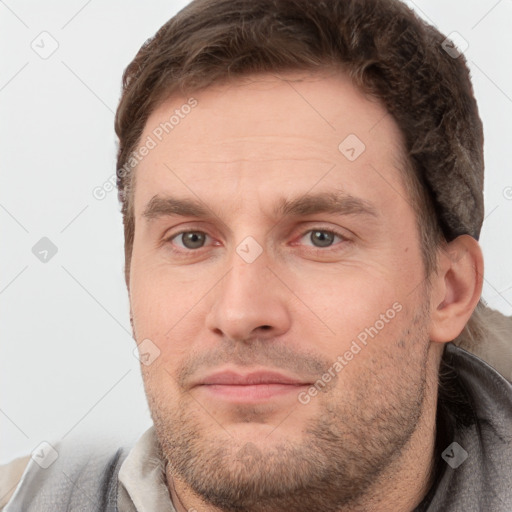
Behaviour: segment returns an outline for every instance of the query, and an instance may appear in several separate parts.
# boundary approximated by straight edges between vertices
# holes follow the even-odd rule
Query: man
[[[126,276],[134,337],[140,349],[144,383],[154,425],[133,448],[90,454],[62,443],[57,461],[45,470],[30,462],[5,510],[236,511],[509,511],[512,507],[512,385],[497,370],[451,341],[478,349],[493,341],[481,299],[483,258],[477,241],[483,218],[483,133],[464,57],[443,50],[444,37],[396,0],[196,0],[161,28],[126,69],[115,126],[119,138],[118,181],[125,231]]]

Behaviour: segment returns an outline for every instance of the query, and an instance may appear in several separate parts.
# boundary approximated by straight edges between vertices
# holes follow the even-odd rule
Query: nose
[[[291,318],[287,304],[289,292],[283,284],[276,276],[275,270],[271,271],[264,253],[252,263],[245,262],[236,253],[230,261],[230,268],[215,288],[211,298],[212,304],[206,320],[207,328],[224,337],[234,341],[247,341],[253,338],[274,338],[284,333],[290,328]]]

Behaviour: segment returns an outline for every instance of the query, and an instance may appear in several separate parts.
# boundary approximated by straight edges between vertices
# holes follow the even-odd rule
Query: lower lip
[[[292,393],[297,394],[307,386],[303,385],[283,384],[276,383],[272,384],[238,385],[230,385],[212,384],[199,386],[208,393],[216,397],[238,402],[254,402],[267,400]]]

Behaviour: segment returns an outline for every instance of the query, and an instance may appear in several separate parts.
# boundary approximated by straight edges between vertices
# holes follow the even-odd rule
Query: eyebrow
[[[165,216],[181,216],[204,217],[208,216],[209,211],[200,201],[192,199],[181,199],[168,196],[163,197],[155,195],[147,204],[142,214],[143,217],[149,220]]]
[[[360,215],[378,217],[377,209],[369,202],[363,199],[355,197],[344,192],[325,192],[314,194],[306,194],[293,200],[281,199],[274,211],[274,216],[304,216],[319,213],[326,213],[344,215]]]
[[[313,194],[308,194],[292,199],[281,198],[273,211],[274,217],[292,217],[305,216],[320,213],[325,213],[343,215],[358,215],[375,217],[379,216],[377,209],[369,202],[346,193],[339,192],[325,192]],[[212,211],[200,201],[195,199],[184,199],[168,196],[161,196],[155,195],[147,204],[142,214],[143,217],[149,220],[166,216],[187,216],[201,218],[212,216]]]

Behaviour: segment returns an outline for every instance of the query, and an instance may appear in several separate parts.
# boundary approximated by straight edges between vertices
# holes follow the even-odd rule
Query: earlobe
[[[474,238],[468,235],[461,235],[445,246],[440,256],[440,271],[433,286],[431,297],[436,301],[432,304],[430,333],[430,341],[441,342],[449,342],[455,339],[463,329],[480,299],[483,283],[483,255],[479,244]]]

